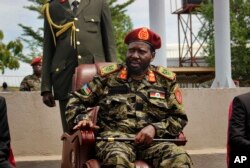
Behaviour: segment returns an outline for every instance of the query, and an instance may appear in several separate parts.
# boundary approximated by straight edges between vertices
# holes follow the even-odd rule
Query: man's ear
[[[152,58],[151,57],[151,62],[154,60],[155,56],[155,52],[151,52]]]

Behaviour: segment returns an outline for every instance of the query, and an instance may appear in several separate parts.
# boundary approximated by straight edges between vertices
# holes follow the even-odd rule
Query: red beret
[[[33,59],[31,63],[32,66],[38,63],[41,63],[42,61],[42,57],[37,57],[33,58]]]
[[[138,28],[131,31],[126,35],[124,42],[127,44],[132,43],[130,42],[140,41],[145,42],[149,44],[155,49],[159,49],[161,46],[161,40],[160,36],[149,29],[145,27],[141,27],[143,28]]]

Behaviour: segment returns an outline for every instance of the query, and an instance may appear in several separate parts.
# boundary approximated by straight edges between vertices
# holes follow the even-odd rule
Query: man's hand
[[[135,139],[135,143],[138,144],[147,144],[147,145],[151,143],[155,135],[156,130],[155,129],[152,125],[149,125],[145,127],[136,135]]]
[[[30,89],[27,83],[22,83],[20,89],[20,91],[30,91]]]
[[[43,93],[43,103],[47,105],[48,107],[52,107],[56,106],[55,102],[54,97],[51,92],[47,92]]]
[[[74,130],[79,129],[93,129],[94,130],[99,129],[99,126],[95,125],[94,124],[91,120],[84,119],[84,120],[78,122],[76,126],[73,127]]]

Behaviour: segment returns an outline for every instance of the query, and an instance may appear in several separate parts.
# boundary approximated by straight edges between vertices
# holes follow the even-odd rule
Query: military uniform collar
[[[117,78],[121,79],[122,80],[128,80],[126,81],[130,82],[134,80],[130,77],[129,76],[127,68],[128,67],[124,64],[123,64],[121,69],[119,73],[118,74]],[[147,73],[143,79],[144,81],[145,77],[147,81],[151,83],[155,83],[156,81],[155,72],[154,74],[153,68],[154,70],[153,66],[150,65],[148,69]]]

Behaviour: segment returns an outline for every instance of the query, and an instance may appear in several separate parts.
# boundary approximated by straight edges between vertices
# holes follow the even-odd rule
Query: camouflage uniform
[[[113,65],[102,68],[99,76],[95,76],[93,80],[89,83],[84,85],[79,91],[72,93],[67,106],[66,117],[69,124],[72,128],[78,121],[89,118],[85,108],[98,105],[100,106],[97,124],[100,128],[97,133],[100,137],[134,137],[141,129],[150,124],[156,128],[156,133],[155,138],[170,138],[178,136],[183,129],[187,122],[187,117],[184,111],[180,94],[179,88],[175,81],[175,74],[162,67],[158,67],[150,66],[149,70],[154,76],[156,80],[152,82],[148,74],[143,80],[138,82],[126,77],[126,65]],[[133,161],[138,158],[148,161],[157,168],[170,167],[192,167],[191,160],[187,153],[181,148],[170,142],[153,143],[149,146],[139,145],[134,145],[134,143],[124,142],[107,142],[101,141],[96,144],[97,157],[101,160],[102,164],[111,167],[134,167]]]
[[[20,89],[18,90],[23,91],[40,91],[41,89],[41,79],[34,74],[30,75],[29,75],[25,77],[24,78],[21,83],[20,85]]]

